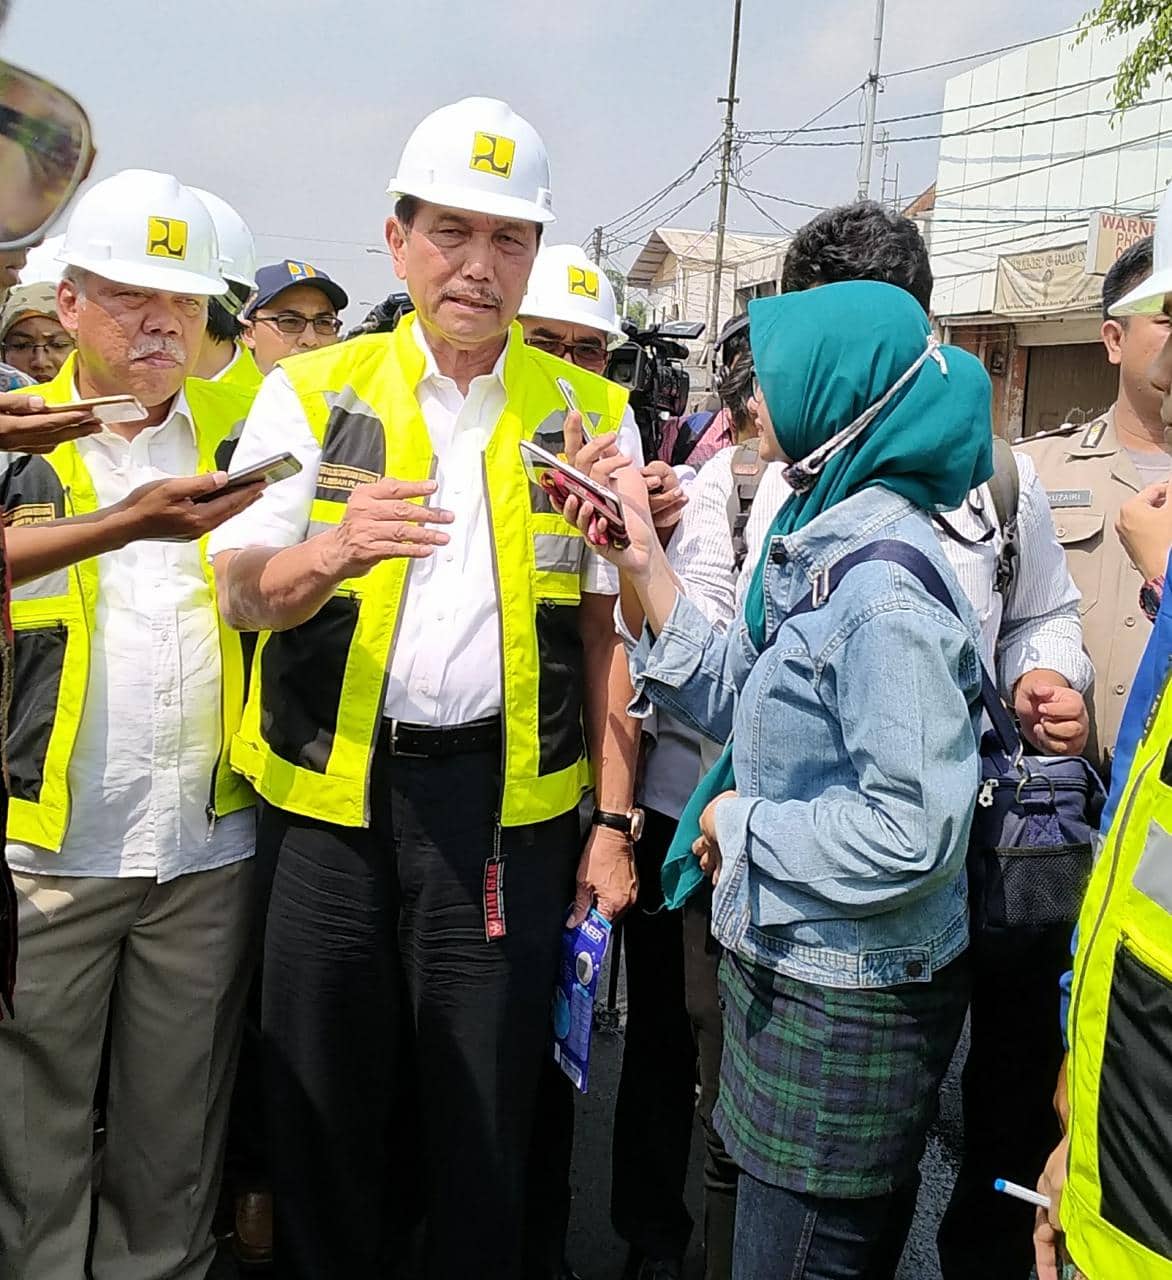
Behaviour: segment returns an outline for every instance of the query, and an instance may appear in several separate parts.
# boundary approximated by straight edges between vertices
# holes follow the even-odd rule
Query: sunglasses
[[[84,109],[58,86],[0,60],[0,251],[17,250],[37,243],[88,174],[95,154],[90,123]]]

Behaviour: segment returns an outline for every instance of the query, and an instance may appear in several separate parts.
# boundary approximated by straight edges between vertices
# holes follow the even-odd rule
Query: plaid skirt
[[[721,962],[720,981],[724,1039],[719,1101],[713,1120],[729,1152],[740,1168],[758,1180],[796,1192],[832,1198],[864,1198],[888,1193],[905,1184],[918,1166],[938,1104],[938,1090],[960,1036],[970,993],[968,961],[964,955],[935,974],[930,981],[882,989],[838,989],[818,986],[787,977],[726,952]]]

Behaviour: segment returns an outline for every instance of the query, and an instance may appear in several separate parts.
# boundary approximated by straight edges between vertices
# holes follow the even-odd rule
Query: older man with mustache
[[[518,444],[532,439],[563,451],[568,395],[589,415],[601,442],[623,419],[627,393],[604,378],[527,346],[516,319],[544,225],[552,220],[549,162],[537,131],[501,101],[468,98],[428,116],[408,140],[390,190],[397,200],[385,232],[395,266],[416,308],[396,329],[282,360],[264,383],[239,445],[240,465],[284,444],[303,460],[303,473],[269,491],[250,517],[226,524],[211,545],[224,614],[242,629],[267,631],[232,759],[266,798],[261,843],[279,850],[267,925],[263,1011],[274,1158],[277,1267],[285,1280],[378,1280],[405,1256],[413,1207],[425,1217],[425,1275],[520,1280],[523,1266],[526,1168],[565,920],[578,925],[592,905],[614,918],[635,893],[631,846],[642,816],[631,811],[637,726],[624,712],[631,688],[612,622],[617,579],[525,476]],[[577,803],[593,780],[598,810],[582,853]]]
[[[190,528],[157,528],[133,546],[114,539],[68,570],[44,560],[11,593],[15,657],[7,752],[10,795],[7,853],[16,885],[21,953],[14,1018],[0,1028],[0,1278],[39,1280],[84,1273],[91,1239],[93,1274],[132,1280],[197,1280],[207,1274],[216,1249],[211,1229],[244,996],[254,830],[251,789],[228,768],[226,749],[243,710],[244,660],[240,636],[219,622],[209,566],[199,541],[180,541],[243,509],[259,490],[217,496],[219,470],[251,402],[249,392],[188,377],[201,347],[209,296],[225,292],[211,219],[195,196],[170,175],[130,170],[96,185],[78,202],[67,231],[58,314],[78,346],[54,381],[37,390],[48,404],[130,393],[145,411],[36,457],[0,455],[0,502],[17,535],[24,529],[70,534],[69,515],[100,529],[152,481],[163,501],[179,476],[191,487]],[[107,1136],[100,1189],[92,1196],[92,1107],[107,1022],[112,1036]]]

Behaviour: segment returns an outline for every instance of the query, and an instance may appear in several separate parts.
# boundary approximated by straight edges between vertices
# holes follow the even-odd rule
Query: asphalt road
[[[574,1196],[567,1255],[583,1280],[619,1280],[626,1255],[626,1246],[612,1231],[609,1212],[611,1124],[621,1062],[625,1011],[623,985],[620,981],[617,1016],[601,1020],[613,1026],[596,1032],[592,1053],[590,1094],[577,1097],[576,1134],[572,1184]],[[897,1280],[941,1280],[935,1250],[935,1234],[948,1199],[957,1166],[961,1139],[959,1096],[959,1065],[967,1048],[967,1031],[942,1093],[940,1117],[932,1132],[921,1169],[923,1181],[918,1209]],[[702,1140],[698,1122],[694,1131],[687,1195],[694,1222],[702,1223]],[[698,1225],[686,1261],[685,1280],[699,1280],[702,1276],[702,1248]],[[236,1280],[225,1248],[213,1274],[215,1280]],[[268,1271],[255,1269],[239,1272],[241,1279],[260,1280]],[[604,972],[599,990],[606,992],[608,975]]]
[[[574,1195],[568,1250],[569,1259],[584,1280],[618,1280],[625,1258],[625,1244],[614,1235],[609,1218],[609,1171],[611,1123],[622,1055],[623,990],[620,982],[618,1027],[612,1032],[596,1033],[591,1066],[591,1093],[577,1098],[576,1139],[572,1184]],[[933,1129],[921,1168],[923,1183],[916,1217],[898,1275],[898,1280],[940,1280],[934,1238],[948,1200],[958,1164],[961,1136],[959,1069],[967,1048],[967,1030],[942,1092],[940,1117]],[[694,1131],[687,1195],[689,1208],[697,1224],[702,1223],[702,1139],[698,1122]],[[685,1280],[698,1280],[702,1275],[702,1253],[698,1225],[686,1261]],[[599,990],[606,990],[606,974]]]

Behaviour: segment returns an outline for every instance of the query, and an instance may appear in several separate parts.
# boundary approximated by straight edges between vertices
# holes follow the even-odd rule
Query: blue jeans
[[[742,1172],[737,1193],[735,1238],[733,1249],[733,1280],[894,1280],[912,1220],[919,1183],[918,1174],[902,1187],[886,1195],[865,1199],[835,1199],[813,1196],[766,1184]]]

